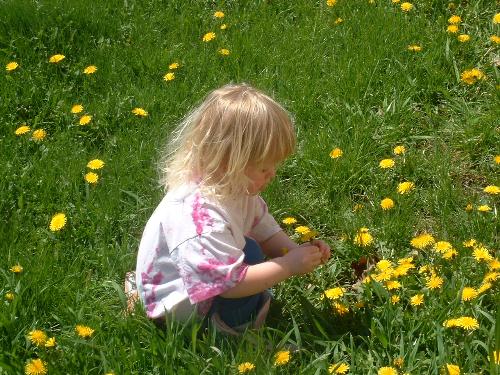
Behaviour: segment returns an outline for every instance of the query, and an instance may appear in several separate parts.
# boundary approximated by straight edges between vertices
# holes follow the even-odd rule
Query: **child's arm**
[[[235,286],[220,295],[224,298],[239,298],[256,294],[261,292],[292,276],[307,273],[312,271],[322,263],[322,253],[318,247],[314,246],[300,246],[292,249],[284,256],[273,259],[259,264],[253,265],[248,267],[245,277]]]
[[[288,250],[301,246],[309,246],[313,245],[319,248],[322,254],[322,262],[326,263],[330,256],[330,246],[323,241],[314,239],[307,243],[300,245],[291,240],[285,232],[282,231],[278,232],[262,243],[260,244],[264,253],[270,258],[274,258],[282,256],[286,253],[282,250],[285,248]]]

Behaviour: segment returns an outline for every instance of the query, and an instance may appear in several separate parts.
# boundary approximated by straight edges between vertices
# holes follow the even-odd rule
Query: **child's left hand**
[[[325,242],[322,240],[314,239],[301,245],[299,246],[314,246],[318,247],[322,254],[321,261],[324,265],[327,262],[330,257],[331,250],[329,245]]]

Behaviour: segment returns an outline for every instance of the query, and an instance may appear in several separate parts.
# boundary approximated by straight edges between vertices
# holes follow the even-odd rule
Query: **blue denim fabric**
[[[263,292],[257,294],[240,298],[226,298],[219,296],[215,297],[213,303],[211,310],[209,313],[210,315],[216,312],[218,312],[221,318],[228,326],[233,327],[249,322],[256,313],[262,302]],[[243,251],[245,255],[244,260],[246,264],[252,265],[264,262],[264,256],[259,244],[251,238],[245,237],[246,243]]]

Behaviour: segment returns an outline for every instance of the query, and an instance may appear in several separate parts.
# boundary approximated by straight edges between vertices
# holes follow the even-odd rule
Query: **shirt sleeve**
[[[258,195],[255,200],[256,210],[255,208],[256,215],[251,229],[250,234],[257,242],[263,242],[265,241],[278,232],[282,230],[280,226],[276,221],[273,216],[269,213],[267,203]]]
[[[206,300],[223,293],[234,286],[241,281],[244,277],[249,266],[243,262],[244,256],[242,249],[238,246],[236,240],[227,226],[225,231],[213,231],[209,233],[203,233],[187,241],[178,248],[178,258],[177,263],[180,275],[184,283],[190,302],[194,304]]]

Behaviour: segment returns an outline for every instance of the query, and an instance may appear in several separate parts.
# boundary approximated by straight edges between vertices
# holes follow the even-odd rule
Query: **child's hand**
[[[286,262],[286,264],[292,276],[293,275],[299,275],[311,272],[322,263],[322,253],[318,247],[309,245],[310,246],[301,246],[291,249],[283,258]]]
[[[309,242],[304,243],[299,247],[314,246],[318,247],[320,251],[322,254],[321,262],[324,264],[327,262],[330,257],[331,250],[329,245],[325,242],[321,240],[314,239]]]

